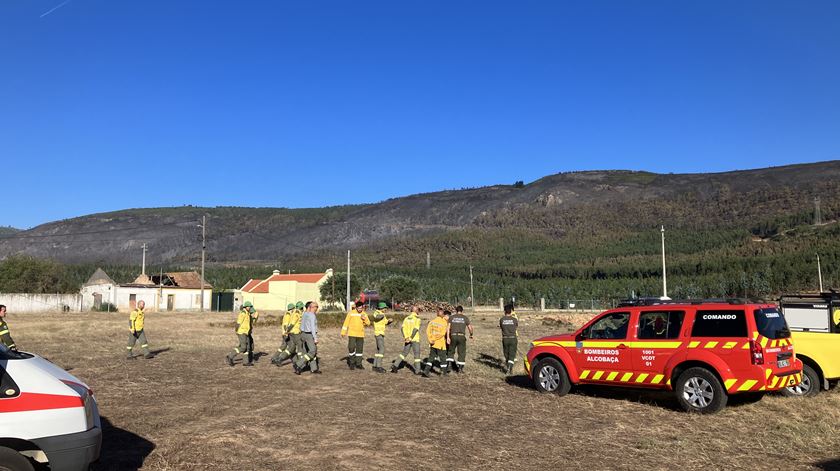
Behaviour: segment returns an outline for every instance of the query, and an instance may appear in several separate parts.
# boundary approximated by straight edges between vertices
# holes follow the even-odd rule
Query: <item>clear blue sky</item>
[[[840,158],[840,1],[675,2],[445,1],[230,1],[0,0],[0,150],[2,185],[0,224],[25,228],[56,219],[130,207],[214,205],[306,207],[375,201],[425,191],[531,180],[560,171],[622,168],[669,172],[717,171]],[[347,182],[365,176],[361,185]]]

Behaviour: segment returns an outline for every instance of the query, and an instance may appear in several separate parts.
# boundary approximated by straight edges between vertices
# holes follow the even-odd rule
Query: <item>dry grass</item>
[[[820,469],[840,464],[840,393],[833,391],[805,401],[772,396],[752,405],[733,405],[714,417],[681,413],[668,394],[586,388],[562,398],[536,393],[523,375],[506,379],[494,366],[501,355],[495,314],[476,313],[477,338],[469,347],[467,375],[421,379],[403,370],[398,374],[349,371],[344,365],[345,344],[334,327],[323,332],[320,346],[324,375],[294,376],[290,367],[276,368],[263,356],[254,368],[227,367],[222,358],[235,344],[230,314],[148,314],[147,332],[153,350],[162,350],[154,360],[123,360],[127,315],[107,313],[11,316],[11,326],[19,346],[43,355],[88,382],[95,391],[106,423],[101,469],[187,470],[220,469],[404,469],[427,468],[484,469],[546,469],[561,467],[598,469],[753,468]],[[557,318],[578,325],[586,316],[553,314],[547,327],[541,317],[522,317],[522,349],[528,340],[557,331]],[[261,324],[255,334],[257,350],[272,353],[278,342],[277,326]],[[386,361],[391,361],[402,344],[396,334],[388,339]],[[373,356],[372,339],[369,335],[365,353]]]

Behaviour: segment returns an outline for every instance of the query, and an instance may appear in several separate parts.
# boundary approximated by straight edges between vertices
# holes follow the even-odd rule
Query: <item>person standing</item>
[[[288,322],[285,325],[284,331],[287,337],[285,344],[285,348],[279,356],[274,364],[279,366],[289,358],[294,362],[297,357],[301,355],[301,331],[300,329],[302,316],[302,312],[298,309],[296,304],[289,304],[291,311]]]
[[[406,359],[408,354],[412,352],[413,358],[413,367],[415,374],[421,374],[420,341],[420,330],[422,321],[418,314],[420,310],[419,306],[415,305],[408,316],[403,320],[401,329],[404,340],[404,349],[397,359],[394,360],[391,367],[391,372],[396,374],[401,365]]]
[[[463,373],[465,367],[466,351],[467,345],[466,334],[469,330],[469,337],[473,340],[474,331],[469,319],[463,312],[463,307],[459,305],[455,309],[455,313],[450,318],[448,324],[448,330],[449,344],[447,352],[447,361],[454,371],[459,373]],[[457,359],[454,357],[457,352]]]
[[[250,305],[248,309],[251,319],[251,331],[248,335],[249,344],[248,357],[248,363],[253,363],[254,359],[254,345],[253,332],[259,318],[259,313],[251,303],[247,302],[245,303]]]
[[[500,318],[499,324],[502,336],[502,346],[506,367],[505,372],[511,375],[516,360],[518,337],[518,319],[512,315],[514,310],[510,304],[504,307],[504,316]]]
[[[250,336],[252,328],[252,317],[249,310],[251,303],[246,301],[241,308],[237,318],[235,330],[239,341],[238,346],[230,353],[226,357],[227,364],[232,367],[234,366],[234,361],[237,355],[242,354],[246,362],[242,366],[253,366],[251,359],[251,355]]]
[[[441,371],[444,375],[449,373],[446,361],[446,344],[447,322],[445,316],[450,312],[438,309],[437,317],[429,322],[426,331],[428,341],[430,344],[430,352],[424,369],[422,373],[424,377],[429,377],[429,373],[433,367],[433,362],[436,357],[439,360]]]
[[[281,343],[277,351],[271,358],[271,363],[277,365],[280,363],[280,359],[289,347],[290,339],[289,333],[292,314],[295,308],[295,304],[290,302],[287,306],[287,310],[282,317],[280,325],[281,331]]]
[[[385,336],[387,324],[388,325],[393,322],[393,318],[387,318],[387,304],[381,301],[378,305],[378,309],[374,313],[373,322],[376,346],[376,352],[374,356],[374,365],[373,370],[379,373],[385,373],[386,371],[382,366],[384,360],[385,346]]]
[[[144,354],[144,358],[149,359],[153,357],[148,347],[148,343],[144,332],[145,314],[144,310],[145,306],[145,302],[141,300],[136,304],[136,308],[131,312],[129,322],[129,328],[130,332],[127,347],[127,359],[134,359],[132,351],[135,344],[139,343]]]
[[[301,323],[301,334],[300,341],[301,351],[298,352],[298,356],[293,364],[295,374],[300,375],[303,369],[308,363],[312,374],[320,374],[321,372],[318,367],[317,356],[318,333],[317,318],[316,316],[319,306],[316,302],[311,301],[306,304],[306,311],[303,313]],[[306,352],[301,355],[304,350]]]
[[[340,334],[341,337],[348,336],[348,352],[347,363],[350,370],[359,369],[364,369],[363,364],[363,354],[365,331],[365,327],[370,325],[370,321],[367,315],[364,311],[364,305],[361,303],[356,303],[355,308],[349,311],[346,316]]]
[[[16,345],[10,334],[10,331],[7,323],[6,322],[7,309],[5,305],[0,305],[0,343],[1,343],[11,350],[17,350]]]

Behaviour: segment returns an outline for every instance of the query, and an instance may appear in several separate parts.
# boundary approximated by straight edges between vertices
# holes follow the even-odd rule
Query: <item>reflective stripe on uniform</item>
[[[0,335],[8,334],[9,332],[9,331],[7,328],[6,330],[0,331]]]

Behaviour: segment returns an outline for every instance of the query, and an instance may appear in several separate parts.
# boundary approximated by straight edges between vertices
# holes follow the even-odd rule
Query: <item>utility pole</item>
[[[142,248],[143,252],[142,259],[142,264],[141,275],[145,275],[146,256],[147,244],[143,242]]]
[[[819,254],[818,253],[816,257],[817,261],[818,276],[819,282],[819,288],[821,294],[823,291],[823,283],[821,271],[821,267]]]
[[[666,263],[665,258],[665,235],[664,224],[661,227],[661,236],[662,258],[662,271],[663,293],[663,298],[668,298],[667,291]]]
[[[205,275],[205,262],[206,240],[206,216],[202,216],[202,222],[200,226],[202,230],[202,238],[201,261],[201,277],[200,298],[201,296],[200,305],[200,311],[204,313],[204,297]]]
[[[350,249],[347,252],[347,266],[346,289],[346,304],[345,306],[348,311],[350,308],[351,297],[350,288]]]
[[[430,252],[427,251],[426,258],[426,266],[427,270],[430,269]]]
[[[474,292],[473,279],[473,268],[470,264],[469,270],[470,276],[470,298],[471,308],[472,312],[475,312]]]

